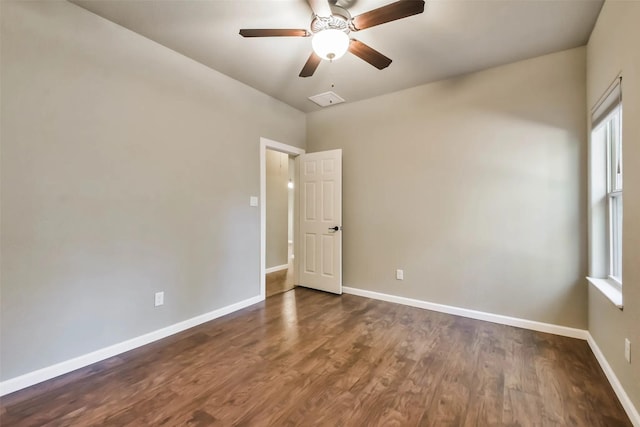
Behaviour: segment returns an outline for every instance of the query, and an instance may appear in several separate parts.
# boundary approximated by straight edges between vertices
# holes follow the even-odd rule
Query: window
[[[623,194],[622,101],[621,78],[619,76],[592,109],[591,126],[592,127],[589,150],[589,204],[590,208],[589,225],[589,281],[617,306],[622,310],[622,286]]]
[[[608,277],[621,285],[622,281],[622,223],[623,207],[622,184],[622,151],[621,128],[622,106],[618,105],[609,115],[602,125],[606,127],[604,134],[605,138],[607,157],[606,161],[607,177],[607,235]]]

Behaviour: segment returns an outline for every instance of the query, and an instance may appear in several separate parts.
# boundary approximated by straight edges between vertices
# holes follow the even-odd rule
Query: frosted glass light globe
[[[327,29],[314,34],[312,41],[312,46],[315,53],[324,60],[334,60],[339,58],[345,54],[349,46],[349,37],[345,32],[335,29]]]

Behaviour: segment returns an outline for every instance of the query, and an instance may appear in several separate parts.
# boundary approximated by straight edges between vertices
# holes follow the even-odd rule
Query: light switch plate
[[[256,196],[251,196],[250,199],[250,206],[255,207],[259,206],[258,205],[258,197]]]
[[[631,361],[631,344],[629,339],[625,339],[625,359],[629,364]]]

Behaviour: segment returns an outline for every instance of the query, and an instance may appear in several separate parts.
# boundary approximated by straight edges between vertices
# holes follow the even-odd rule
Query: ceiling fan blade
[[[353,54],[357,56],[380,70],[381,70],[387,67],[391,64],[392,60],[374,49],[363,43],[355,39],[351,39],[348,50]]]
[[[328,1],[329,0],[306,0],[315,15],[323,17],[330,17],[332,14]]]
[[[241,29],[239,33],[241,35],[244,37],[307,37],[311,35],[309,31],[302,29]]]
[[[321,61],[321,58],[313,52],[312,52],[304,66],[299,75],[301,77],[308,77],[312,76],[317,68]]]
[[[351,28],[353,31],[357,31],[375,26],[421,13],[424,11],[425,1],[421,0],[401,0],[382,7],[369,11],[357,16],[352,19]]]

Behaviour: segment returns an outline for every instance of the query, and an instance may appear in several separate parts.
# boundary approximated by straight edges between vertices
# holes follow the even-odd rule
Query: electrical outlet
[[[403,280],[404,278],[404,271],[401,269],[397,269],[396,272],[396,279],[399,280]]]
[[[631,363],[631,343],[629,339],[625,339],[625,358],[628,363]]]
[[[161,306],[164,304],[164,292],[156,292],[155,295],[155,305],[156,307]]]

